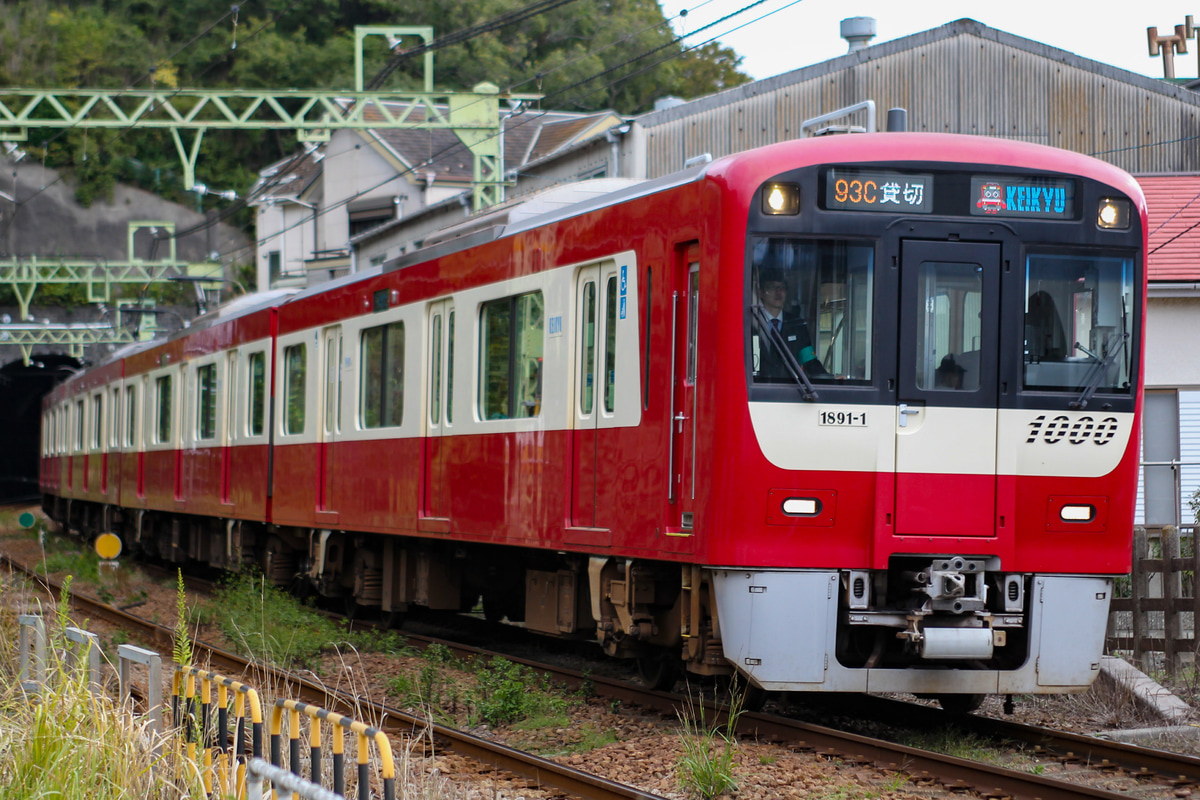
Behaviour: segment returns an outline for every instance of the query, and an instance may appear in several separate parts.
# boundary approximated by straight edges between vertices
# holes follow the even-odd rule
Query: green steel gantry
[[[414,35],[431,44],[434,30],[427,26],[370,26],[356,28],[355,57],[356,91],[154,89],[150,90],[0,89],[0,141],[25,142],[30,128],[133,128],[169,130],[183,164],[185,190],[195,186],[195,168],[204,134],[210,130],[293,130],[305,142],[325,142],[338,129],[445,129],[454,132],[473,157],[473,206],[476,211],[502,201],[504,181],[499,100],[536,100],[540,95],[501,94],[497,86],[481,82],[469,93],[433,92],[433,51],[423,54],[424,92],[365,91],[363,43],[368,36],[386,36],[390,42]],[[170,226],[160,223],[131,223],[129,262],[42,261],[35,258],[0,260],[0,283],[14,286],[23,318],[28,320],[28,307],[34,288],[43,283],[87,283],[90,301],[95,287],[104,286],[103,297],[107,300],[110,284],[164,280],[186,273],[187,265],[174,261],[174,238],[170,260],[143,263],[133,259],[133,227]],[[65,339],[48,328],[46,340],[38,342],[32,326],[1,328],[0,344],[21,344],[27,363],[31,346],[38,344],[91,344],[106,341],[100,338]],[[190,146],[183,141],[186,132],[194,134]]]
[[[71,355],[80,356],[85,346],[104,343],[123,344],[135,341],[134,333],[121,327],[122,307],[137,306],[135,301],[124,300],[116,301],[111,322],[63,325],[35,323],[31,321],[30,304],[38,286],[48,284],[82,284],[87,287],[87,302],[113,304],[112,288],[116,284],[148,285],[182,278],[203,279],[219,266],[209,262],[194,263],[177,260],[174,234],[175,223],[167,221],[137,221],[128,223],[127,240],[127,259],[123,261],[56,259],[35,257],[0,259],[0,284],[11,285],[17,298],[21,323],[0,325],[0,345],[19,345],[26,365],[30,362],[33,347],[39,345],[66,345]],[[135,235],[142,229],[166,232],[167,252],[163,259],[149,260],[137,258],[135,252]],[[221,278],[212,278],[214,285],[222,282]],[[153,330],[153,325],[142,330]]]

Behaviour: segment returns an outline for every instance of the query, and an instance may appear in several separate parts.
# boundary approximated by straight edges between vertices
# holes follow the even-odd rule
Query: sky
[[[990,27],[1144,75],[1163,78],[1162,57],[1149,56],[1146,28],[1157,27],[1159,35],[1172,34],[1175,26],[1184,24],[1186,15],[1192,13],[1200,27],[1200,6],[1157,0],[1137,0],[1131,3],[1076,3],[1069,0],[1001,0],[993,2],[927,0],[765,0],[734,17],[684,40],[684,44],[697,45],[717,35],[720,42],[744,57],[740,70],[759,80],[846,54],[848,46],[839,33],[839,21],[849,17],[875,17],[878,32],[870,44],[878,44],[930,29],[961,18],[971,18]],[[678,34],[690,33],[752,4],[753,0],[659,0],[664,13],[669,19],[688,9],[686,19],[675,18],[672,24]],[[1197,78],[1200,40],[1190,39],[1187,55],[1175,54],[1175,76]]]

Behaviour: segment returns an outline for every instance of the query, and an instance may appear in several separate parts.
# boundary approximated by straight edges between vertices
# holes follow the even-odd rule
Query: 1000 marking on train
[[[1089,441],[1097,445],[1104,445],[1113,440],[1119,429],[1119,421],[1114,417],[1107,417],[1097,420],[1089,416],[1082,416],[1074,420],[1066,415],[1060,415],[1050,418],[1045,415],[1040,415],[1029,423],[1030,431],[1026,443],[1031,443],[1040,440],[1047,444],[1055,444],[1065,440],[1071,444],[1077,445]]]

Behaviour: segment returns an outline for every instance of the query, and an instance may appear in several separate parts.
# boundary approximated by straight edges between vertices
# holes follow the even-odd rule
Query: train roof
[[[458,252],[482,244],[577,216],[622,202],[696,181],[702,177],[705,165],[689,168],[654,180],[641,180],[614,178],[581,181],[552,188],[533,196],[433,233],[425,239],[426,245],[420,249],[387,262],[383,267],[383,272],[390,272]]]

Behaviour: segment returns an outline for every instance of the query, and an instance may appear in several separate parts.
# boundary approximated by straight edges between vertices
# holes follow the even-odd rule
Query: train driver
[[[809,377],[824,376],[828,374],[816,356],[807,326],[800,314],[789,301],[789,289],[785,271],[772,267],[766,267],[758,271],[758,293],[762,307],[769,324],[780,336],[767,333],[765,342],[760,344],[760,359],[756,379],[760,381],[785,381],[791,379],[791,374],[778,348],[781,340]]]

